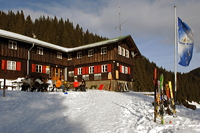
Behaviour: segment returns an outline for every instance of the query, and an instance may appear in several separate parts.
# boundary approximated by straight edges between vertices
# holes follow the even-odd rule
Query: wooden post
[[[6,74],[7,66],[7,62],[5,62],[4,67],[4,82],[3,93],[3,97],[6,97],[5,88],[6,90]]]
[[[156,96],[157,82],[157,70],[155,67],[154,72],[154,122],[156,122],[157,113],[156,108]]]

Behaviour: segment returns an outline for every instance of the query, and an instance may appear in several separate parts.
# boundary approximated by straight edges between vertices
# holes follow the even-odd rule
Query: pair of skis
[[[156,105],[156,111],[158,114],[158,109],[159,107],[159,112],[161,119],[161,124],[164,124],[165,123],[164,118],[165,109],[165,105],[164,105],[166,101],[167,103],[168,105],[169,103],[169,99],[171,102],[173,112],[173,116],[175,116],[176,113],[175,108],[175,104],[173,96],[172,85],[170,80],[168,83],[170,94],[169,96],[167,93],[168,93],[167,90],[168,92],[167,88],[165,88],[166,92],[167,97],[167,101],[166,100],[165,102],[163,85],[164,81],[164,75],[162,74],[161,73],[160,78],[157,83],[158,87],[158,90],[156,100],[157,104]],[[172,112],[171,111],[171,110],[168,106],[168,111]]]

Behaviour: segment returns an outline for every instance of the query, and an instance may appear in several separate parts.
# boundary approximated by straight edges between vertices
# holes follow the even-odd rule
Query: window
[[[129,58],[129,50],[126,50],[126,57]]]
[[[124,66],[122,66],[122,73],[124,73]]]
[[[122,50],[121,46],[118,46],[118,54],[121,55],[122,53],[121,48]]]
[[[89,74],[93,74],[94,72],[94,66],[90,66],[89,69]]]
[[[41,73],[42,73],[42,65],[37,65],[36,63],[36,72]]]
[[[89,80],[89,75],[82,75],[82,79],[87,80]]]
[[[125,74],[128,74],[128,67],[123,67],[125,68],[124,72],[125,70]]]
[[[82,73],[82,68],[80,68],[82,67],[78,68],[78,75],[81,75]]]
[[[101,53],[102,55],[107,53],[107,47],[102,47],[101,49]]]
[[[72,60],[72,58],[71,54],[68,54],[68,60]]]
[[[126,57],[129,58],[129,50],[126,50]]]
[[[122,48],[122,56],[125,56],[125,48]]]
[[[77,52],[77,59],[82,58],[82,52]]]
[[[57,58],[62,59],[62,53],[61,52],[57,52]]]
[[[107,65],[102,65],[102,70],[101,68],[103,74],[104,71],[105,72],[107,72]]]
[[[94,80],[101,80],[101,74],[94,74]]]
[[[88,57],[90,57],[94,55],[94,50],[92,49],[90,50],[88,50]]]
[[[8,48],[11,49],[17,50],[17,42],[13,41],[9,41]]]
[[[14,61],[7,61],[7,70],[16,70],[16,62]]]
[[[37,54],[43,55],[43,48],[39,47],[37,47]]]
[[[74,75],[74,71],[69,71],[68,74],[69,77],[73,77]]]

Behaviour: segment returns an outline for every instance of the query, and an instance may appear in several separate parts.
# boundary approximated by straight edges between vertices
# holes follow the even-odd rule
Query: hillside
[[[200,107],[198,104],[196,110],[187,109],[183,106],[177,106],[177,118],[166,114],[164,118],[166,123],[163,125],[160,124],[160,118],[157,118],[157,122],[154,122],[154,112],[152,104],[153,98],[142,94],[145,93],[134,92],[130,91],[125,93],[119,92],[114,92],[98,90],[89,90],[86,92],[82,92],[68,91],[68,95],[61,92],[33,92],[11,91],[6,91],[6,97],[0,97],[1,108],[0,111],[0,132],[3,133],[65,133],[134,133],[161,133],[166,132],[175,133],[190,132],[195,133],[200,132],[200,118],[199,120],[200,112]],[[3,90],[0,90],[0,94],[2,94]]]
[[[157,68],[157,79],[159,79],[159,75],[162,73],[164,76],[164,85],[169,83],[168,82],[168,81],[172,81],[172,86],[174,91],[174,73],[170,71],[170,72],[161,67],[162,68],[157,67],[155,63],[151,62],[145,57],[141,58],[143,59],[135,60],[134,75],[134,86],[133,90],[136,91],[142,91],[146,92],[147,91],[152,92],[154,91],[153,76],[153,72],[154,68]],[[192,102],[190,101],[195,101],[199,103],[200,103],[200,78],[196,76],[198,76],[199,69],[195,69],[197,70],[191,71],[190,73],[186,73],[180,74],[182,73],[177,73],[177,94],[176,92],[177,97],[176,101],[181,102],[179,103],[184,103],[187,101],[185,100]]]
[[[189,72],[191,74],[200,78],[200,67],[198,68],[197,68]]]
[[[65,20],[61,19],[57,19],[57,17],[51,18],[48,16],[42,16],[32,21],[31,16],[28,16],[25,18],[23,11],[19,12],[18,10],[16,14],[14,12],[10,11],[7,13],[0,11],[0,29],[1,29],[21,34],[29,37],[33,37],[43,41],[62,46],[70,48],[71,47],[75,47],[83,45],[100,41],[108,39],[105,37],[101,37],[96,34],[91,33],[88,29],[84,31],[83,28],[78,25],[73,25],[73,24],[69,19]]]

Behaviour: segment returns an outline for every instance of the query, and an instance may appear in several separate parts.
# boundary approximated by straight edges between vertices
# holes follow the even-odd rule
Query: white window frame
[[[16,70],[16,61],[7,61],[7,70]]]
[[[125,56],[125,48],[122,48],[122,56]]]
[[[70,54],[72,53],[68,54],[68,60],[72,60],[72,55]]]
[[[82,67],[81,67],[79,68],[78,69],[78,75],[82,75]]]
[[[118,54],[121,55],[122,54],[122,50],[121,52],[122,49],[121,46],[118,46]]]
[[[94,66],[89,66],[89,74],[93,74],[94,72]]]
[[[124,74],[128,74],[128,67],[125,66],[124,68],[125,68],[124,72],[126,73]]]
[[[57,52],[57,57],[58,59],[62,59],[62,53],[61,52]]]
[[[77,52],[77,59],[83,58],[82,57],[82,52]]]
[[[40,65],[36,64],[36,72],[38,73],[42,73],[42,65]]]
[[[43,55],[43,48],[41,47],[37,47],[37,54],[42,55]]]
[[[17,50],[17,42],[9,40],[8,47],[10,49]]]
[[[99,74],[94,74],[94,80],[101,80],[101,73],[97,73]]]
[[[89,74],[85,75],[82,75],[82,79],[86,80],[84,81],[89,80]]]
[[[125,54],[128,59],[129,57],[129,50],[126,49],[126,54]]]
[[[68,74],[69,77],[73,77],[74,75],[74,71],[69,71]]]
[[[107,64],[105,65],[100,66],[103,68],[101,68],[102,72],[102,73],[107,72],[108,67]]]
[[[122,73],[125,73],[125,68],[126,67],[122,66]]]
[[[101,55],[107,54],[107,47],[101,47]]]
[[[92,57],[94,54],[94,50],[92,49],[90,50],[88,50],[88,57]]]

